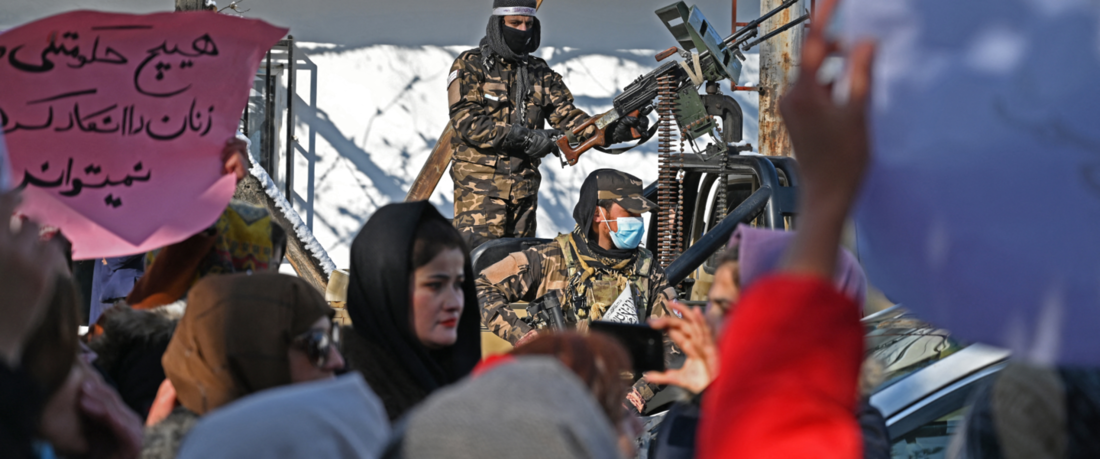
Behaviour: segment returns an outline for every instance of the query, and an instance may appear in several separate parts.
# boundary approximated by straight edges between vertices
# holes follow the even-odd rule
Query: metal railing
[[[242,117],[241,129],[245,136],[258,141],[253,141],[253,154],[259,158],[259,163],[278,184],[289,201],[294,203],[295,169],[295,152],[300,147],[295,129],[296,119],[296,105],[299,71],[310,71],[310,98],[305,109],[316,105],[316,66],[304,53],[296,49],[294,36],[288,35],[286,39],[281,40],[266,53],[255,79],[248,103]],[[279,172],[281,162],[283,167]]]

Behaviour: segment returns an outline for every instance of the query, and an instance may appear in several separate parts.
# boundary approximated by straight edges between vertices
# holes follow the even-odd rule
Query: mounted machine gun
[[[743,52],[805,21],[810,15],[804,15],[751,42],[758,34],[757,26],[774,15],[796,4],[799,0],[789,0],[746,25],[723,40],[697,7],[689,7],[682,1],[660,9],[656,13],[681,46],[672,47],[656,55],[658,62],[664,61],[659,67],[628,85],[619,96],[615,97],[612,110],[592,118],[558,140],[563,162],[574,166],[581,154],[594,147],[601,149],[608,146],[607,128],[620,119],[630,116],[644,116],[658,98],[658,113],[662,120],[674,118],[681,129],[681,133],[693,140],[714,130],[717,126],[708,120],[707,109],[716,108],[716,100],[708,105],[698,91],[704,82],[708,83],[708,93],[714,95],[717,91],[709,86],[723,80],[738,81],[745,58]],[[642,133],[635,130],[634,137],[643,141],[652,136],[654,132]],[[597,132],[582,139],[582,132],[594,125]],[[665,61],[674,54],[679,54],[683,61]],[[662,115],[660,108],[662,103],[673,113]]]

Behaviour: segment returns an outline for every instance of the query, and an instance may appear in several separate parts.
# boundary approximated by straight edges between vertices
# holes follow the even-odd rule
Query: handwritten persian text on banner
[[[59,227],[73,243],[75,258],[91,258],[139,253],[181,240],[209,226],[224,209],[234,190],[234,177],[222,175],[220,154],[227,140],[234,135],[261,57],[287,31],[262,22],[206,12],[136,15],[78,11],[46,18],[0,34],[0,119],[10,154],[12,184],[25,186],[23,212],[35,220]]]

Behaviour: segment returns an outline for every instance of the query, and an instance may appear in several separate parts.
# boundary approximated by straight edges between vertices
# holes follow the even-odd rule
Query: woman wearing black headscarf
[[[474,279],[468,251],[459,233],[427,201],[388,205],[376,211],[352,243],[347,308],[355,331],[347,333],[342,345],[349,369],[359,371],[382,400],[391,420],[395,420],[434,391],[466,376],[480,359],[480,324]]]

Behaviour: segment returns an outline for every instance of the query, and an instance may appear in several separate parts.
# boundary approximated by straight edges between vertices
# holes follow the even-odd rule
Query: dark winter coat
[[[891,455],[891,447],[890,438],[885,419],[880,411],[871,404],[868,398],[864,397],[861,401],[858,416],[858,420],[862,431],[864,459],[889,459]]]
[[[32,379],[25,371],[9,368],[4,362],[0,362],[0,451],[8,458],[19,459],[35,457],[32,441],[36,430],[36,422],[46,401]]]
[[[341,327],[341,352],[345,360],[347,370],[359,372],[382,401],[391,422],[395,421],[429,395],[430,391],[423,388],[406,368],[400,364],[392,353],[386,351],[376,344],[363,338],[350,327]]]
[[[656,459],[665,459],[695,457],[695,437],[698,424],[702,394],[698,394],[689,402],[679,402],[672,407],[658,428],[649,457]],[[890,459],[890,439],[884,417],[879,410],[870,404],[865,396],[861,401],[857,417],[862,433],[863,459]]]

